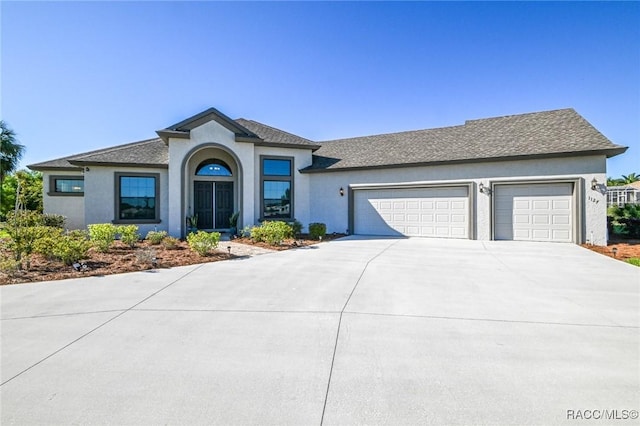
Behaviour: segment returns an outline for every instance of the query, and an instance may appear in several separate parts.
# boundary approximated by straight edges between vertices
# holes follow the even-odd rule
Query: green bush
[[[92,246],[85,231],[72,231],[66,234],[57,228],[50,228],[50,232],[45,236],[39,239],[35,245],[35,251],[51,260],[58,260],[68,265],[72,264],[88,257],[88,251]]]
[[[81,231],[75,231],[69,233],[61,238],[54,247],[53,255],[65,264],[70,265],[88,257],[88,252],[91,246],[86,234]]]
[[[57,242],[61,239],[63,235],[63,231],[58,228],[52,228],[47,234],[37,240],[34,245],[34,252],[40,254],[49,260],[54,260],[57,258],[54,254],[54,248]]]
[[[140,237],[138,230],[138,226],[134,225],[121,225],[116,227],[117,233],[121,234],[120,235],[120,240],[131,247],[135,247],[135,244],[139,241]]]
[[[320,239],[320,237],[324,237],[326,234],[326,225],[323,223],[310,223],[309,226],[309,234],[311,239]]]
[[[640,267],[640,258],[630,258],[626,260],[626,262],[632,264],[632,265]]]
[[[166,236],[168,235],[166,231],[149,231],[147,234],[145,239],[149,241],[149,243],[153,245],[157,245],[161,243]]]
[[[251,228],[251,238],[257,242],[265,242],[272,246],[280,245],[285,238],[293,238],[293,228],[288,224],[281,221],[264,221],[261,226]]]
[[[112,224],[108,223],[101,224],[94,224],[88,225],[90,239],[97,250],[103,252],[107,252],[113,243],[117,234],[117,227]]]
[[[165,249],[169,250],[173,250],[177,249],[179,244],[180,240],[176,238],[171,236],[167,236],[161,242]]]
[[[192,233],[187,236],[187,242],[190,248],[197,253],[202,256],[206,255],[217,248],[220,238],[220,233],[216,232],[209,233],[201,230],[194,233]]]
[[[243,229],[239,231],[239,236],[242,237],[250,238],[251,236],[251,232],[253,227],[250,225],[246,225]]]
[[[633,238],[640,238],[640,205],[636,204],[628,204],[623,207],[616,206],[612,206],[607,209],[609,230],[614,233],[624,235]]]
[[[295,221],[288,223],[292,230],[292,237],[295,238],[301,233],[303,226],[301,222],[297,220],[293,220]]]
[[[50,233],[53,228],[45,227],[42,214],[34,211],[28,211],[21,210],[17,211],[12,211],[7,214],[7,221],[5,229],[10,238],[8,246],[12,250],[19,269],[22,269],[22,260],[26,258],[26,266],[28,270],[30,266],[30,257],[35,249],[36,242]]]
[[[66,216],[55,214],[43,214],[42,216],[43,220],[43,225],[56,228],[64,229],[66,220]]]

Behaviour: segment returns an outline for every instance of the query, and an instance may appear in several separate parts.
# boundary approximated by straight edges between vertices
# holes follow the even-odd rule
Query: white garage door
[[[494,236],[496,240],[517,240],[567,242],[573,242],[573,213],[572,202],[573,184],[568,183],[546,184],[500,185],[495,186],[495,217],[494,221],[495,229]]]
[[[379,235],[390,236],[397,235],[450,238],[469,238],[469,214],[468,191],[467,187],[443,187],[437,188],[355,190],[354,195],[354,233],[364,235]]]

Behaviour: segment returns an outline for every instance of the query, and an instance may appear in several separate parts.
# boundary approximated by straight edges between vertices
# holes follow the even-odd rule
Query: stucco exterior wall
[[[90,166],[89,171],[85,171],[85,200],[84,213],[86,225],[98,223],[111,223],[116,219],[115,204],[116,197],[115,190],[115,172],[156,173],[160,175],[160,196],[159,205],[161,222],[157,224],[138,224],[140,234],[144,237],[149,230],[168,230],[167,220],[169,208],[168,176],[167,169],[151,168],[113,167]]]
[[[66,217],[65,226],[68,229],[84,229],[85,225],[85,220],[84,211],[85,200],[84,196],[64,195],[49,195],[55,192],[55,188],[50,188],[50,176],[65,176],[74,177],[83,176],[83,172],[79,170],[77,171],[65,171],[43,172],[43,208],[45,213],[52,214],[59,214]]]
[[[580,240],[588,241],[598,245],[606,245],[606,194],[600,190],[591,190],[591,182],[593,178],[602,183],[606,181],[606,159],[604,155],[536,160],[527,160],[446,165],[320,173],[309,174],[311,199],[310,220],[326,223],[328,232],[348,232],[348,202],[347,189],[350,185],[365,184],[421,183],[428,184],[467,182],[473,182],[476,186],[482,183],[486,186],[495,183],[519,180],[539,180],[581,177],[583,185],[579,185],[578,191],[584,191],[581,198],[583,214]],[[482,240],[491,240],[491,196],[477,193],[475,215],[475,238]],[[339,193],[340,188],[344,188],[345,196],[341,197]]]

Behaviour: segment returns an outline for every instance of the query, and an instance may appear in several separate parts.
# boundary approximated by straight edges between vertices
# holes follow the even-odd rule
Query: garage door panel
[[[550,206],[550,204],[549,200],[534,200],[533,203],[533,209],[536,210],[548,210]]]
[[[543,184],[495,185],[494,239],[567,242],[573,242],[573,213],[572,209],[573,193],[573,183],[551,183]]]
[[[381,235],[398,235],[453,238],[468,238],[469,218],[469,204],[467,187],[446,187],[441,188],[424,188],[389,190],[355,190],[354,195],[354,233],[358,234]]]

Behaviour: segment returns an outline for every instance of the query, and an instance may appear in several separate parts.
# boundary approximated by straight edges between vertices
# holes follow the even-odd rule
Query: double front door
[[[229,220],[233,213],[233,182],[194,181],[194,214],[198,216],[197,229],[226,229],[230,227]]]

